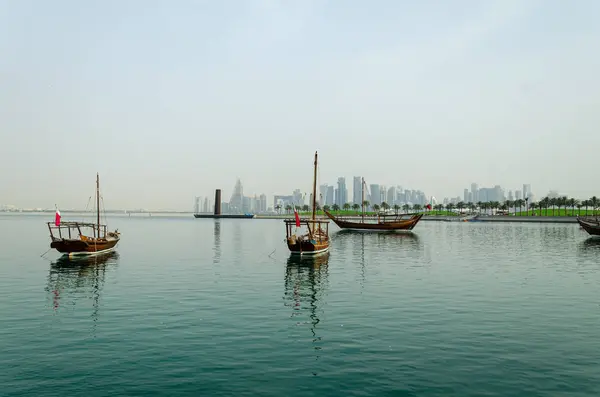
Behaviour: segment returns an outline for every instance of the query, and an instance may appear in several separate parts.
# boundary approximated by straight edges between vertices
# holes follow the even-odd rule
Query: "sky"
[[[0,0],[0,203],[28,207],[84,208],[95,187],[95,176],[98,171],[106,208],[193,209],[194,196],[212,196],[218,187],[228,199],[239,177],[247,194],[286,194],[297,188],[311,191],[314,153],[319,152],[319,184],[334,184],[343,175],[350,189],[354,175],[364,176],[367,184],[401,185],[439,198],[460,196],[472,182],[514,190],[529,182],[538,198],[551,190],[581,199],[600,194],[595,172],[599,164],[600,95],[599,2],[594,0],[453,0],[449,1],[359,0],[240,0],[204,1],[112,0],[89,2],[74,0]]]

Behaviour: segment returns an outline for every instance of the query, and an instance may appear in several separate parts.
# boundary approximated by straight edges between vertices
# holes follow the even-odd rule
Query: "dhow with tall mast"
[[[339,216],[335,216],[328,211],[324,210],[325,214],[341,229],[348,229],[368,231],[411,231],[421,219],[423,215],[422,213],[400,214],[379,213],[374,221],[365,220],[365,181],[362,177],[362,208],[360,220],[358,222],[345,219]]]
[[[329,221],[316,218],[316,194],[318,155],[315,151],[314,164],[313,186],[312,201],[312,214],[311,219],[301,219],[294,209],[295,219],[285,219],[286,231],[286,239],[288,248],[293,255],[314,255],[324,253],[328,251],[330,242],[328,231]],[[303,224],[306,229],[301,228]]]
[[[106,253],[113,251],[120,240],[120,233],[116,230],[107,232],[107,226],[100,223],[100,199],[99,176],[97,173],[96,186],[96,223],[90,222],[61,222],[60,210],[56,209],[55,220],[47,223],[51,239],[50,248],[70,257],[77,256],[85,256],[96,255]]]

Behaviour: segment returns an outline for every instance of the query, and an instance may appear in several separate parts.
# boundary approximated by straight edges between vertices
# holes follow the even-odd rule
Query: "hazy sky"
[[[338,176],[346,176],[350,188],[352,175],[363,175],[368,183],[397,184],[439,197],[460,195],[471,182],[514,190],[529,182],[538,197],[552,189],[577,197],[600,195],[597,175],[600,149],[600,0],[466,0],[410,1],[396,0],[280,1],[272,0],[166,1],[130,0],[86,1],[0,0],[0,203],[33,206],[84,207],[94,191],[95,175],[99,171],[106,207],[192,209],[194,195],[211,195],[219,187],[227,200],[239,176],[247,194],[282,194],[311,188],[313,151],[320,153],[320,183],[335,183]]]

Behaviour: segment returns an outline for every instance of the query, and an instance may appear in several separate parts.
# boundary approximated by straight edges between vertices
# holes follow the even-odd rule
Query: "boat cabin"
[[[107,236],[106,225],[98,225],[93,223],[79,222],[61,222],[57,227],[54,222],[47,222],[52,242],[53,241],[67,239],[80,239],[84,241],[97,239],[101,240],[105,240]],[[82,230],[88,232],[83,234]],[[107,235],[111,235],[110,231]]]
[[[324,219],[315,220],[309,219],[300,219],[300,226],[305,225],[308,231],[305,235],[300,237],[305,237],[309,240],[321,240],[323,241],[328,240],[329,233],[328,232],[329,221]],[[293,230],[297,228],[295,219],[286,219],[284,220],[286,227],[286,240],[294,237],[299,238]]]

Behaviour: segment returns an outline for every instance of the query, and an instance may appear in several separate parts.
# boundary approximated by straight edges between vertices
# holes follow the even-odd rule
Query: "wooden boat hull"
[[[296,244],[292,244],[288,243],[288,247],[292,255],[316,255],[328,252],[329,244],[314,244],[310,242],[297,242]]]
[[[300,240],[292,241],[292,239],[288,239],[287,244],[291,254],[296,255],[316,255],[324,253],[328,251],[329,247],[329,241],[318,243],[320,242],[305,240]]]
[[[77,239],[58,239],[51,242],[50,247],[55,249],[59,252],[71,256],[85,256],[101,254],[112,251],[120,240],[118,239],[107,239],[104,241],[97,242],[91,241],[85,241]]]
[[[600,236],[600,223],[596,222],[587,221],[577,217],[577,221],[582,228],[589,234],[595,236]]]
[[[394,221],[389,221],[377,223],[368,223],[348,221],[342,220],[337,218],[325,210],[325,213],[336,225],[342,229],[366,230],[377,231],[385,231],[404,230],[409,231],[413,229],[422,218],[423,214],[418,214],[406,220]]]

